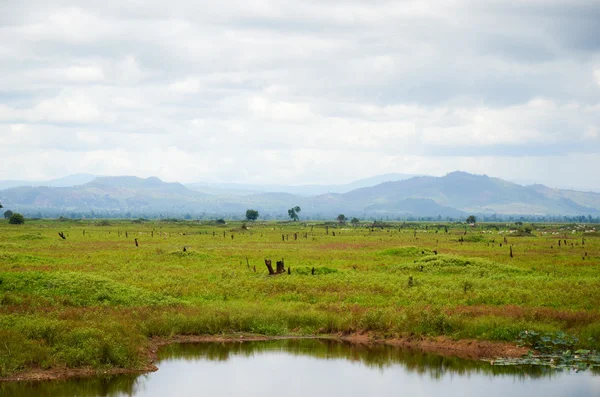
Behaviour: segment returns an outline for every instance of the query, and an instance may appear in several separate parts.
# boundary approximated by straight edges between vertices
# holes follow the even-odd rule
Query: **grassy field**
[[[140,367],[146,362],[143,353],[150,337],[159,336],[245,332],[268,335],[372,332],[382,337],[446,335],[455,338],[513,341],[526,329],[544,332],[564,331],[579,338],[578,347],[598,348],[600,344],[600,235],[598,225],[531,225],[529,234],[525,226],[510,224],[485,224],[472,227],[456,224],[398,223],[372,228],[317,223],[258,223],[218,225],[214,223],[138,221],[85,221],[28,221],[23,225],[0,224],[0,377],[28,368],[81,367]],[[291,273],[269,276],[263,259],[282,260]]]

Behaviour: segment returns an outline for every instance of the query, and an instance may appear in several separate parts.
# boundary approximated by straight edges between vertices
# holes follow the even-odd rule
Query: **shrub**
[[[9,224],[24,224],[25,221],[24,216],[18,213],[14,213],[10,216],[9,220]]]

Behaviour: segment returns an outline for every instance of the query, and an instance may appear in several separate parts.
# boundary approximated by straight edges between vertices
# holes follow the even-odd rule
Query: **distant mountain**
[[[461,218],[468,214],[531,215],[587,215],[600,216],[600,194],[547,188],[541,185],[523,186],[497,178],[460,172],[454,172],[442,177],[421,176],[408,179],[386,182],[341,193],[331,192],[308,196],[283,192],[259,192],[234,195],[230,194],[206,194],[191,189],[179,183],[166,183],[155,177],[143,178],[129,176],[115,177],[99,177],[85,184],[68,187],[19,187],[0,190],[0,200],[6,208],[34,214],[81,213],[93,212],[117,216],[128,213],[148,216],[159,215],[180,216],[184,214],[205,214],[242,217],[247,208],[258,209],[262,217],[285,218],[289,207],[298,205],[302,208],[301,217],[334,219],[340,212],[348,216],[369,217],[442,217]],[[370,182],[363,180],[354,183],[359,186]]]
[[[51,187],[69,187],[84,184],[90,182],[96,178],[96,175],[86,174],[73,174],[65,177],[43,181],[10,180],[0,180],[0,190],[15,187],[25,186],[34,187],[42,186]]]
[[[155,177],[146,179],[124,176],[122,177],[99,177],[88,183],[71,187],[18,187],[0,191],[1,196],[5,207],[23,208],[31,211],[35,209],[57,209],[67,211],[83,211],[98,210],[119,212],[135,209],[143,211],[157,211],[184,208],[190,206],[195,206],[197,200],[202,197],[202,194],[189,190],[179,183],[166,183]]]
[[[343,184],[321,185],[316,184],[306,185],[285,185],[253,184],[225,183],[214,183],[202,182],[186,184],[187,188],[209,194],[226,195],[249,195],[253,194],[277,192],[293,194],[303,196],[312,196],[330,193],[345,193],[360,188],[373,186],[384,182],[405,180],[417,176],[411,174],[389,173],[357,180],[351,183]]]
[[[524,214],[533,215],[564,214],[586,214],[598,212],[600,208],[600,195],[593,193],[565,194],[561,195],[556,193],[557,189],[550,189],[546,192],[530,187],[526,187],[497,178],[492,178],[485,175],[475,175],[463,172],[452,172],[443,177],[417,177],[404,181],[384,183],[370,188],[358,189],[347,194],[345,199],[367,205],[373,202],[377,202],[381,205],[404,199],[412,198],[429,199],[440,205],[471,213]]]

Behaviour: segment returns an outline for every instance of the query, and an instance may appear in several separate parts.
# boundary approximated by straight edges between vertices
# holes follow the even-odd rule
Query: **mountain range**
[[[0,202],[7,208],[25,213],[49,215],[94,212],[109,216],[122,216],[126,214],[133,216],[180,216],[187,214],[213,216],[242,216],[249,207],[261,212],[261,218],[287,218],[287,208],[298,205],[302,208],[301,216],[305,218],[331,218],[342,212],[348,216],[369,217],[430,217],[459,218],[469,214],[530,215],[600,215],[600,193],[555,189],[540,185],[524,186],[497,178],[456,171],[441,177],[394,174],[382,175],[344,185],[308,185],[302,186],[219,184],[200,183],[187,185],[164,182],[155,177],[141,178],[131,176],[109,177],[78,176],[85,183],[65,186],[21,186],[0,190]]]

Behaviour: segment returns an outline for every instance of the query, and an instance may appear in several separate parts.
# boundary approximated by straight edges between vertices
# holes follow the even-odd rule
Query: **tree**
[[[289,209],[288,212],[289,217],[294,221],[298,221],[299,219],[298,213],[302,210],[301,209],[299,206],[296,206]]]
[[[250,221],[254,221],[259,217],[259,213],[257,210],[249,209],[246,212],[246,219]]]
[[[338,222],[341,224],[345,224],[346,222],[346,218],[344,214],[339,214],[337,217]]]
[[[472,224],[476,223],[476,217],[472,215],[471,215],[466,219],[466,223]]]
[[[357,217],[353,217],[351,220],[351,222],[353,225],[357,225],[360,221]]]
[[[13,213],[9,219],[9,224],[23,224],[25,221],[24,216],[18,213]]]
[[[8,210],[4,212],[4,217],[5,219],[9,219],[13,214],[14,213],[10,210]]]

